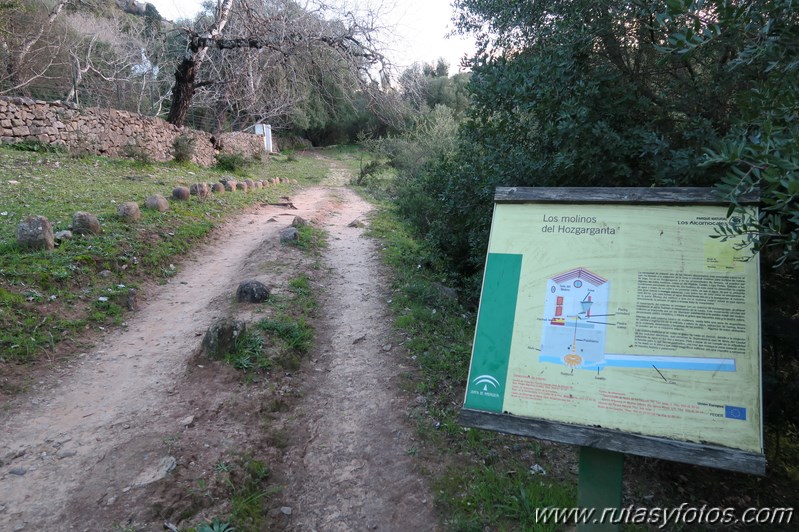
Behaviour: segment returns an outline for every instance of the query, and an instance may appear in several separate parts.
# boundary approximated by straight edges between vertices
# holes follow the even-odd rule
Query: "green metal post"
[[[599,519],[606,508],[613,508],[620,509],[622,501],[623,467],[623,454],[616,452],[581,446],[579,460],[578,493],[578,507],[587,509],[591,508],[595,509],[594,518]],[[608,532],[621,530],[619,524],[605,523],[586,523],[577,525],[578,532]],[[616,517],[620,516],[616,511]]]

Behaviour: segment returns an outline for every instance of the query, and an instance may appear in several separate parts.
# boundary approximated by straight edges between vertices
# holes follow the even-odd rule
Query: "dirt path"
[[[288,212],[278,207],[260,207],[227,223],[165,286],[151,290],[143,307],[127,321],[127,328],[106,337],[101,346],[81,356],[70,373],[48,381],[21,405],[0,414],[0,530],[103,530],[127,526],[134,530],[160,530],[165,519],[178,523],[186,513],[187,487],[179,482],[208,478],[223,457],[245,443],[262,442],[264,425],[252,422],[266,393],[239,383],[232,370],[199,364],[195,355],[202,334],[214,318],[231,313],[252,314],[231,302],[239,281],[253,277],[280,288],[301,264],[300,252],[278,244],[278,234],[297,214],[324,227],[330,235],[323,261],[329,269],[318,324],[318,345],[311,361],[298,375],[286,375],[280,392],[303,396],[296,408],[273,422],[284,426],[300,444],[269,455],[277,471],[283,471],[286,487],[281,504],[293,510],[278,517],[286,528],[299,530],[434,529],[430,497],[412,465],[407,451],[413,446],[393,381],[403,369],[391,343],[383,286],[374,243],[348,223],[366,213],[371,207],[347,189],[325,186],[308,189],[292,198],[299,210]],[[332,164],[331,181],[340,185],[342,167]]]
[[[380,277],[375,243],[358,235],[344,225],[348,220],[334,219],[326,226],[331,240],[325,258],[332,271],[328,289],[325,296],[320,330],[323,335],[313,373],[304,385],[304,399],[298,410],[299,418],[294,427],[306,440],[289,453],[289,483],[286,493],[287,504],[294,502],[298,511],[291,528],[295,530],[432,530],[434,521],[431,514],[432,502],[424,484],[413,471],[411,454],[415,444],[404,421],[406,411],[396,397],[396,378],[406,370],[394,355],[386,303],[389,296]],[[348,190],[342,190],[343,201],[355,215],[363,216],[371,207]]]

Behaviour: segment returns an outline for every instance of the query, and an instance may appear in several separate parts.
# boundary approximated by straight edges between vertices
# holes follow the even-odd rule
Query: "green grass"
[[[453,530],[481,532],[490,524],[490,530],[525,530],[541,532],[554,532],[561,529],[562,525],[536,523],[534,512],[536,508],[551,507],[571,508],[575,506],[576,494],[574,488],[528,473],[526,464],[514,460],[509,463],[495,464],[491,466],[451,467],[444,476],[436,482],[434,488],[438,494],[438,503],[444,510],[446,528]]]
[[[302,355],[306,354],[312,345],[314,336],[313,328],[309,325],[303,317],[296,319],[282,317],[277,319],[263,319],[258,324],[258,328],[282,343],[280,351],[290,351]]]
[[[374,155],[370,152],[363,150],[359,145],[340,145],[320,150],[325,156],[340,162],[349,169],[352,175],[358,175],[364,166],[374,159]]]
[[[290,241],[287,245],[292,245],[312,254],[319,256],[321,252],[327,245],[326,239],[327,235],[325,231],[309,224],[297,228],[299,238],[295,241]]]
[[[218,495],[230,500],[230,513],[224,518],[215,517],[212,521],[207,521],[189,529],[199,532],[231,532],[235,530],[240,532],[264,530],[267,523],[267,510],[271,496],[280,491],[280,486],[270,485],[271,472],[268,466],[262,461],[247,455],[240,455],[230,462],[222,462],[216,467],[214,483],[223,485],[223,493]]]
[[[310,320],[319,305],[309,277],[304,273],[288,281],[289,295],[284,296],[271,295],[266,304],[266,310],[271,316],[262,319],[238,338],[233,350],[224,356],[224,361],[249,376],[263,372],[268,372],[276,366],[284,369],[293,370],[299,369],[302,359],[313,347],[315,332]]]
[[[310,320],[318,306],[316,295],[311,286],[310,278],[304,273],[299,276],[291,279],[288,284],[291,297],[275,300],[277,312],[272,316],[263,319],[256,324],[257,329],[263,334],[271,352],[272,357],[276,364],[285,369],[292,370],[299,369],[302,359],[313,347],[315,332]]]
[[[305,154],[299,155],[292,152],[288,152],[270,156],[269,167],[271,176],[285,177],[291,179],[297,179],[302,184],[317,184],[321,182],[327,174],[328,168],[327,164],[322,160]]]
[[[176,274],[178,258],[233,212],[258,202],[274,201],[292,189],[286,184],[244,193],[222,193],[202,202],[193,197],[187,202],[170,201],[170,210],[163,213],[142,209],[142,220],[129,226],[116,218],[116,205],[126,201],[142,203],[150,195],[157,193],[169,197],[174,186],[217,181],[227,173],[214,169],[174,163],[149,163],[93,157],[76,158],[43,150],[34,151],[35,145],[29,151],[0,147],[0,307],[0,362],[32,362],[45,355],[52,356],[61,341],[78,336],[86,326],[118,325],[124,318],[124,304],[114,292],[136,286],[146,280],[165,280]],[[15,228],[26,215],[47,216],[56,231],[67,229],[76,211],[88,211],[98,216],[102,224],[103,234],[63,241],[53,252],[37,252],[20,249],[15,242]],[[291,168],[275,160],[254,164],[248,168],[248,175],[254,179],[280,177],[307,181],[322,173],[323,162],[303,157]]]
[[[262,336],[252,331],[247,331],[237,338],[233,351],[225,356],[224,360],[233,367],[246,373],[254,372],[267,371],[272,368],[272,361],[267,355],[264,348],[264,340]]]

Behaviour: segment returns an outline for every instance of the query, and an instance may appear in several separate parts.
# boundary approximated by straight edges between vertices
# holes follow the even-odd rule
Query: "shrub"
[[[172,144],[173,152],[173,157],[176,162],[182,163],[191,162],[194,152],[196,140],[195,138],[184,134],[176,137]]]
[[[252,161],[240,153],[235,153],[229,154],[221,153],[216,155],[216,168],[223,171],[238,173],[244,172],[252,163]]]
[[[11,144],[10,143],[9,148],[19,151],[42,153],[63,153],[63,147],[58,145],[48,143],[36,140],[28,140],[17,143]]]
[[[354,184],[360,186],[364,184],[365,180],[371,176],[379,174],[384,168],[384,164],[377,160],[372,160],[361,166],[357,177],[354,181]]]
[[[123,150],[123,155],[128,158],[132,159],[138,163],[144,165],[152,164],[153,161],[150,152],[146,149],[135,144],[127,144]]]

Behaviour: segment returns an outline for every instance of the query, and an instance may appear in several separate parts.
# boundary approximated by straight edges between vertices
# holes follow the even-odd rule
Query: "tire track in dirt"
[[[302,435],[303,440],[289,452],[285,504],[294,508],[288,529],[331,531],[366,530],[434,530],[436,526],[431,495],[414,467],[412,450],[416,444],[407,425],[407,406],[397,393],[397,380],[411,368],[402,365],[397,348],[391,345],[391,319],[385,303],[389,296],[385,281],[381,277],[376,242],[364,236],[363,230],[346,226],[350,221],[364,216],[372,207],[346,188],[338,191],[346,207],[341,216],[333,216],[327,226],[329,244],[325,254],[325,264],[332,270],[322,305],[314,370],[307,379],[292,431]]]

